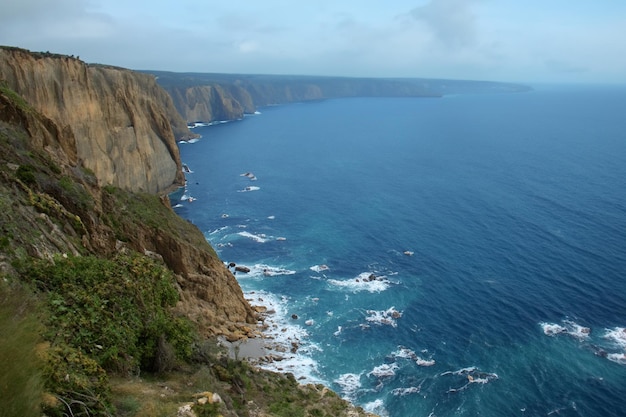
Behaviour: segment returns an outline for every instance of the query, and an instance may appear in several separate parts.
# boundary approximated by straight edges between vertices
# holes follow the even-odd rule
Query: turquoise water
[[[251,267],[250,274],[235,274],[252,304],[271,304],[276,311],[272,318],[274,335],[299,343],[299,351],[287,361],[267,366],[292,372],[304,381],[321,381],[356,403],[385,416],[513,415],[626,416],[626,143],[626,88],[543,86],[529,93],[449,96],[441,99],[375,98],[332,100],[267,108],[241,121],[196,128],[202,139],[180,145],[182,159],[191,169],[184,198],[175,210],[203,231],[223,260]]]

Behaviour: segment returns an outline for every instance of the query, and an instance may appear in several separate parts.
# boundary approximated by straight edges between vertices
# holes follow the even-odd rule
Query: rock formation
[[[0,80],[23,97],[33,108],[48,120],[49,128],[54,131],[58,141],[55,145],[61,148],[68,159],[64,162],[76,166],[82,166],[94,172],[100,185],[112,185],[129,190],[152,192],[160,192],[184,181],[173,129],[181,136],[189,133],[184,122],[175,110],[171,99],[156,83],[153,76],[124,69],[97,65],[90,65],[71,57],[48,54],[39,54],[15,48],[0,48]],[[45,147],[52,143],[40,143]]]
[[[183,182],[182,166],[170,121],[177,120],[182,133],[188,132],[186,125],[176,113],[169,96],[155,81],[153,76],[118,68],[89,65],[67,56],[34,53],[14,48],[0,48],[0,129],[3,175],[0,188],[9,205],[0,217],[3,234],[11,239],[7,247],[22,248],[33,258],[49,258],[62,253],[76,255],[88,253],[105,257],[128,248],[161,259],[176,274],[181,301],[176,308],[197,323],[202,334],[241,337],[250,334],[250,324],[256,324],[256,314],[245,300],[242,291],[232,273],[224,266],[199,230],[173,212],[166,197],[155,196]],[[11,185],[17,169],[26,169],[25,179],[32,177],[32,184],[21,182],[19,187]],[[24,147],[22,135],[27,136],[28,152]],[[30,154],[47,156],[34,158]],[[12,129],[24,130],[15,134]]]

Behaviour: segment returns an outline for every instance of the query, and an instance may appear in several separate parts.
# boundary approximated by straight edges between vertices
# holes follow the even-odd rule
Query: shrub
[[[168,354],[163,350],[170,345],[176,358],[187,359],[191,353],[191,345],[194,339],[191,325],[173,316],[169,309],[179,300],[173,276],[164,266],[142,255],[133,254],[119,256],[110,260],[98,258],[93,256],[58,258],[52,263],[41,261],[33,262],[21,271],[40,289],[46,292],[50,314],[47,321],[48,331],[45,336],[53,343],[62,342],[79,350],[95,360],[103,368],[126,374],[135,372],[141,368],[149,370],[161,370],[158,361]]]

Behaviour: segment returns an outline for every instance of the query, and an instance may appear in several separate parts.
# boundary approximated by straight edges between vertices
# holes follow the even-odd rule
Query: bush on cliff
[[[124,375],[137,374],[140,370],[153,371],[169,370],[190,357],[195,336],[192,326],[186,319],[173,316],[170,308],[179,300],[172,273],[160,263],[141,255],[132,253],[119,255],[112,259],[104,259],[93,256],[77,257],[56,257],[53,262],[38,260],[25,262],[18,266],[23,277],[29,280],[43,295],[47,312],[44,316],[45,338],[52,346],[47,350],[44,374],[47,388],[59,401],[46,411],[50,415],[60,415],[67,410],[77,413],[87,412],[91,415],[109,416],[112,408],[108,385],[107,371]]]
[[[48,330],[45,337],[52,342],[61,341],[80,350],[94,359],[102,368],[122,373],[133,373],[140,369],[157,370],[159,355],[164,343],[173,347],[177,358],[186,359],[191,354],[192,330],[181,318],[174,317],[169,309],[178,301],[178,295],[171,272],[162,265],[144,256],[133,254],[117,256],[110,260],[93,256],[77,257],[57,257],[54,262],[40,261],[29,263],[24,273],[38,288],[47,293],[47,304],[50,314],[46,323]]]

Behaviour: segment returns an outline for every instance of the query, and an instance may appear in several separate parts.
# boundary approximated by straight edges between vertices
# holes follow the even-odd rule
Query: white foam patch
[[[260,190],[260,187],[256,186],[248,186],[241,190],[238,190],[238,192],[247,192],[256,191]]]
[[[397,319],[402,316],[402,312],[398,311],[393,306],[386,310],[366,310],[367,316],[365,321],[379,325],[388,325],[393,327],[397,327]]]
[[[466,384],[458,388],[451,388],[446,392],[450,393],[462,391],[468,388],[472,384],[486,384],[494,380],[500,379],[496,373],[491,373],[480,371],[477,367],[470,367],[462,368],[456,371],[449,371],[441,373],[440,376],[461,376],[467,381]]]
[[[367,403],[363,405],[363,409],[368,412],[371,413],[375,414],[381,417],[388,417],[389,415],[387,411],[384,407],[384,403],[382,399],[377,399],[377,400],[370,402]]]
[[[419,393],[421,391],[421,387],[419,385],[418,387],[414,387],[398,388],[394,389],[391,391],[392,395],[397,396],[405,396],[407,395]]]
[[[612,329],[606,329],[606,334],[605,332],[604,338],[608,339],[620,347],[626,350],[626,328],[621,327],[617,327]]]
[[[424,359],[418,356],[419,357],[416,357],[415,361],[418,366],[427,367],[434,366],[436,362],[435,361],[434,359]]]
[[[377,276],[370,272],[365,272],[352,279],[348,280],[343,280],[329,279],[328,283],[341,288],[355,292],[367,291],[371,293],[378,293],[386,290],[391,286],[392,282],[388,280],[386,276]]]
[[[266,235],[264,234],[255,234],[245,231],[241,232],[236,233],[243,237],[245,237],[253,240],[259,243],[264,243],[268,240]]]
[[[319,265],[314,265],[309,268],[311,270],[315,272],[319,273],[323,271],[328,271],[329,269],[329,267],[327,265],[323,264]]]
[[[384,364],[374,367],[373,370],[368,373],[367,376],[373,376],[380,379],[385,378],[390,378],[395,376],[396,372],[399,368],[398,364],[393,363],[391,364]]]
[[[425,359],[419,356],[412,350],[402,346],[399,346],[398,349],[391,354],[394,359],[398,358],[405,359],[413,360],[418,366],[429,367],[435,365],[435,360],[431,358]],[[423,350],[422,353],[428,353],[428,350]]]
[[[626,354],[622,353],[609,353],[606,358],[621,365],[626,365]]]
[[[591,332],[590,328],[578,324],[570,320],[563,320],[561,324],[541,322],[540,325],[544,333],[549,336],[555,336],[561,334],[566,334],[570,336],[574,337],[580,340],[584,340],[589,338]]]
[[[297,380],[303,383],[325,383],[319,376],[318,364],[312,357],[312,353],[322,351],[320,347],[310,341],[308,331],[292,319],[287,309],[289,299],[285,297],[280,298],[273,294],[262,291],[244,292],[245,298],[253,305],[265,306],[263,335],[266,341],[266,348],[268,355],[256,364],[261,368],[282,373],[292,373]]]
[[[230,227],[228,226],[224,226],[209,232],[209,235],[214,235],[218,233],[228,229]]]
[[[341,387],[341,393],[344,399],[351,401],[355,401],[357,393],[361,387],[361,381],[360,383],[361,374],[347,373],[339,376],[334,382]]]
[[[282,275],[292,275],[296,273],[296,271],[288,269],[278,266],[273,266],[265,264],[256,264],[252,265],[242,264],[237,264],[237,266],[242,267],[248,268],[250,270],[240,277],[238,274],[238,278],[242,278],[247,277],[251,278],[268,277],[272,277]]]

